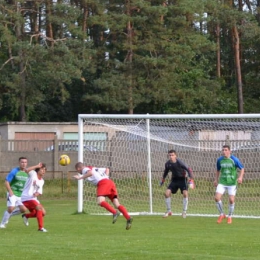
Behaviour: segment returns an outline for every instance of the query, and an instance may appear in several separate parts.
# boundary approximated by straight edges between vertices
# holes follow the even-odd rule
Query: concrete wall
[[[59,151],[58,146],[59,142],[69,142],[69,140],[62,140],[64,133],[78,133],[78,126],[77,122],[63,123],[36,123],[14,122],[9,122],[0,124],[0,171],[4,174],[10,171],[10,169],[18,165],[18,158],[22,156],[27,156],[30,165],[36,164],[40,161],[45,162],[48,167],[48,171],[54,172],[67,171],[75,171],[74,166],[78,159],[78,155],[77,151]],[[145,177],[147,173],[148,156],[147,151],[147,143],[141,140],[137,141],[120,139],[116,140],[115,134],[115,130],[110,128],[93,126],[85,130],[91,132],[100,131],[108,133],[108,141],[100,141],[103,145],[98,145],[99,141],[95,141],[98,147],[104,147],[104,149],[97,151],[84,151],[85,164],[100,167],[110,167],[116,173],[142,173]],[[213,178],[215,171],[216,160],[221,154],[221,149],[214,151],[203,151],[199,150],[200,142],[213,143],[212,147],[222,147],[226,140],[204,141],[197,140],[198,144],[197,148],[183,146],[182,149],[173,147],[173,145],[167,143],[151,140],[151,146],[152,150],[151,155],[152,171],[161,175],[167,158],[167,150],[174,148],[177,150],[179,157],[191,167],[192,167],[195,173],[202,177],[209,178]],[[237,151],[234,154],[238,156],[245,165],[247,176],[255,178],[259,178],[260,172],[260,149],[249,150]],[[14,140],[16,132],[34,133],[55,133],[54,140]],[[59,165],[59,158],[61,154],[66,154],[70,156],[71,160],[71,165],[64,167]],[[231,140],[231,147],[238,147],[246,141]],[[53,150],[48,150],[47,148],[52,146],[56,148]],[[93,140],[90,144],[93,145]]]
[[[42,123],[34,122],[7,122],[5,123],[1,123],[0,126],[0,133],[2,140],[10,140],[15,139],[15,133],[18,132],[23,132],[27,133],[34,132],[38,132],[55,133],[58,139],[63,139],[63,133],[66,132],[78,132],[78,123],[76,122],[61,122],[63,123],[55,122],[40,122]]]
[[[105,151],[84,151],[84,163],[87,165],[91,165],[99,167],[110,167],[112,172],[124,176],[133,174],[136,175],[141,175],[146,179],[148,166],[148,155],[147,150],[137,151],[129,149],[129,144],[126,143],[116,146],[110,143],[110,145],[105,145]],[[48,172],[52,172],[54,177],[55,172],[75,172],[74,166],[78,159],[78,151],[58,151],[57,149],[50,151],[15,151],[17,150],[9,151],[0,151],[0,172],[7,174],[10,170],[12,168],[18,165],[18,158],[24,156],[28,158],[28,165],[34,165],[41,161],[47,163]],[[196,176],[197,177],[209,179],[213,178],[216,170],[216,160],[221,155],[221,151],[182,151],[178,153],[178,157],[183,160],[186,164],[192,168]],[[253,151],[245,150],[243,151],[236,151],[234,155],[238,156],[245,167],[246,179],[260,179],[260,150]],[[160,178],[163,172],[165,162],[168,160],[167,155],[167,149],[154,149],[151,153],[151,166],[152,172],[158,174],[158,179]],[[64,167],[59,165],[59,156],[66,153],[71,159],[71,164]],[[6,141],[0,141],[0,146],[1,148],[1,143]],[[34,141],[26,141],[29,142],[36,142]]]

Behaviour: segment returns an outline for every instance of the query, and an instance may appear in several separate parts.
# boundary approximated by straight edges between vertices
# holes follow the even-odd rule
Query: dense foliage
[[[78,113],[149,113],[153,114],[184,113],[258,113],[260,109],[259,99],[260,95],[259,68],[260,58],[260,14],[258,13],[260,1],[206,0],[124,0],[97,1],[89,0],[38,0],[32,1],[0,0],[0,121],[76,121]]]

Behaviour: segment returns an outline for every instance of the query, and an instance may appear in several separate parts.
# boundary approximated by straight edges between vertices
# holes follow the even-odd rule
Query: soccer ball
[[[62,166],[66,166],[70,164],[70,157],[67,155],[61,155],[59,159],[59,164]]]

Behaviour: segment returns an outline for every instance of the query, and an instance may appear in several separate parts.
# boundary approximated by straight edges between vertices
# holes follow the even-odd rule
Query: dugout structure
[[[245,166],[244,184],[238,186],[236,201],[235,216],[240,217],[260,218],[259,188],[260,174],[260,114],[241,114],[181,115],[105,115],[79,114],[78,118],[79,136],[78,142],[79,146],[78,159],[88,165],[99,167],[110,167],[111,176],[118,188],[120,202],[133,214],[162,214],[165,210],[164,192],[169,181],[169,176],[163,188],[159,186],[167,156],[168,150],[173,149],[177,151],[178,157],[194,170],[196,189],[189,191],[189,202],[188,215],[194,215],[211,216],[218,215],[214,200],[215,188],[213,184],[216,168],[216,160],[221,154],[221,149],[224,144],[230,145],[234,155],[238,157]],[[78,212],[85,212],[89,214],[103,214],[104,210],[97,206],[95,188],[86,182],[78,181]],[[172,195],[172,211],[177,215],[182,213],[182,197],[179,191],[177,195]],[[223,197],[224,208],[227,213],[228,198],[226,193]],[[92,152],[83,148],[90,145],[96,148]]]

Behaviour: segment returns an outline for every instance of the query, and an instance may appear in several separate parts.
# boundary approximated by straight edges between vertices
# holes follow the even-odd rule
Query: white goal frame
[[[146,120],[147,132],[146,141],[147,139],[147,172],[149,187],[149,211],[144,214],[158,214],[158,212],[154,212],[153,208],[153,204],[151,176],[152,172],[151,163],[150,136],[149,126],[150,127],[150,119],[178,119],[182,120],[189,119],[202,119],[206,120],[221,119],[256,119],[260,121],[260,114],[199,114],[179,115],[175,115],[159,114],[155,115],[145,114],[121,114],[117,115],[113,114],[79,114],[78,117],[78,161],[84,162],[84,120],[89,119],[139,119]],[[83,180],[78,181],[78,182],[78,206],[77,210],[79,214],[83,212]],[[249,216],[255,218],[260,218],[260,216]],[[214,207],[214,202],[212,199],[212,207]],[[236,217],[249,217],[239,215]],[[164,162],[162,162],[162,169],[164,166]],[[221,154],[219,150],[219,157]],[[245,174],[246,172],[246,166],[245,168]],[[162,198],[162,204],[163,202],[163,196]],[[137,214],[143,214],[142,212]],[[212,214],[208,215],[212,217]]]

